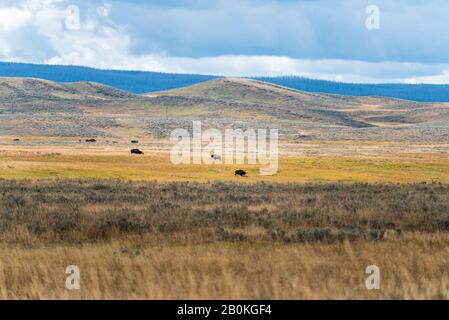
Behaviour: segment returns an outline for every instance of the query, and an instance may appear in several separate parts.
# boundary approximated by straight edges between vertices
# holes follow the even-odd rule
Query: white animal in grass
[[[221,161],[222,157],[219,155],[212,154],[211,157],[213,160],[217,161]]]

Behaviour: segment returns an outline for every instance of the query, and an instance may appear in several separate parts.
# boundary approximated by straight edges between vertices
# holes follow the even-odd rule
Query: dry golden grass
[[[19,181],[0,181],[0,299],[381,299],[445,299],[449,297],[449,275],[447,269],[449,259],[447,211],[449,186],[440,184],[399,185],[339,184],[291,185],[215,183],[211,184],[185,183],[124,182],[103,180]],[[65,268],[70,265],[78,265],[81,272],[81,288],[78,292],[65,289]],[[367,265],[377,265],[381,271],[381,290],[369,291],[365,286]]]
[[[448,234],[425,235],[421,234],[408,234],[403,237],[387,241],[375,242],[362,241],[327,244],[320,243],[283,245],[266,243],[232,244],[226,243],[168,246],[149,244],[142,240],[80,246],[48,247],[33,249],[1,245],[0,250],[0,299],[7,299],[382,299],[447,299],[449,294],[449,279],[447,269],[449,259]],[[74,264],[80,267],[81,289],[72,291],[65,289],[65,267]],[[365,286],[365,268],[373,264],[379,266],[381,273],[381,290],[367,290]]]
[[[44,181],[0,180],[0,242],[28,245],[26,246],[84,243],[123,239],[131,235],[142,236],[151,234],[151,243],[190,243],[197,244],[221,241],[253,242],[270,241],[283,243],[302,242],[330,242],[361,239],[381,240],[390,234],[399,235],[403,232],[448,232],[447,213],[449,209],[449,185],[437,184],[396,185],[342,184],[274,184],[260,183],[248,185],[218,182],[206,184],[173,182],[169,183],[112,181],[108,180],[55,180]]]
[[[236,181],[233,173],[237,169],[247,170],[249,174],[247,178],[236,180],[241,182],[289,182],[294,183],[317,182],[358,182],[381,183],[407,183],[436,181],[445,183],[449,183],[449,161],[447,156],[429,155],[418,155],[381,157],[369,156],[362,157],[333,155],[329,156],[286,156],[279,158],[279,172],[273,176],[259,176],[259,165],[226,165],[222,164],[206,165],[172,165],[168,152],[148,152],[143,156],[131,156],[126,148],[119,149],[103,148],[99,147],[79,150],[73,147],[38,147],[25,149],[9,148],[0,152],[0,178],[9,179],[65,179],[108,179],[174,181],[193,181],[204,182],[216,180],[229,181]]]

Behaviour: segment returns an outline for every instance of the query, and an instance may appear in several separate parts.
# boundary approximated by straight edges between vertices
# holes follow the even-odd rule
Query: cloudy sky
[[[306,77],[351,82],[449,83],[449,0],[211,0],[156,0],[152,1],[78,0],[0,0],[0,61],[82,65],[107,69],[117,69],[247,76],[301,75]]]

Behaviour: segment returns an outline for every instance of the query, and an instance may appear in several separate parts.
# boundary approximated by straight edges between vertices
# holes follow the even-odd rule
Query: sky
[[[113,0],[96,1],[78,0],[0,0],[0,61],[90,66],[103,69],[113,69],[206,74],[229,76],[267,76],[296,75],[310,78],[349,82],[374,83],[392,82],[405,83],[449,83],[449,1],[445,0],[190,0],[119,1]]]

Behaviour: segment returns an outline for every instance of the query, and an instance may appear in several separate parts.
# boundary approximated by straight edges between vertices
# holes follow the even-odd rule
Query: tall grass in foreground
[[[139,298],[144,299],[273,299],[320,298],[407,299],[448,298],[449,280],[447,269],[449,261],[449,186],[441,184],[416,184],[412,185],[326,184],[296,185],[292,184],[174,183],[107,181],[98,180],[11,181],[0,180],[0,299],[38,298],[87,299]],[[365,288],[365,268],[373,263],[381,268],[381,291],[370,291]],[[81,270],[81,291],[69,291],[64,288],[67,265],[78,265]]]
[[[279,245],[256,243],[221,243],[179,246],[174,245],[162,246],[149,243],[131,241],[79,246],[60,246],[31,249],[5,246],[0,246],[0,299],[7,299],[321,299],[447,299],[449,295],[449,277],[447,270],[449,259],[448,236],[440,234],[428,235],[417,234],[404,236],[399,239],[376,242],[363,240],[328,243],[310,243]],[[65,267],[72,264],[79,265],[81,274],[81,289],[73,291],[65,290]],[[381,272],[381,290],[370,291],[365,288],[366,267],[372,264],[379,265]]]

